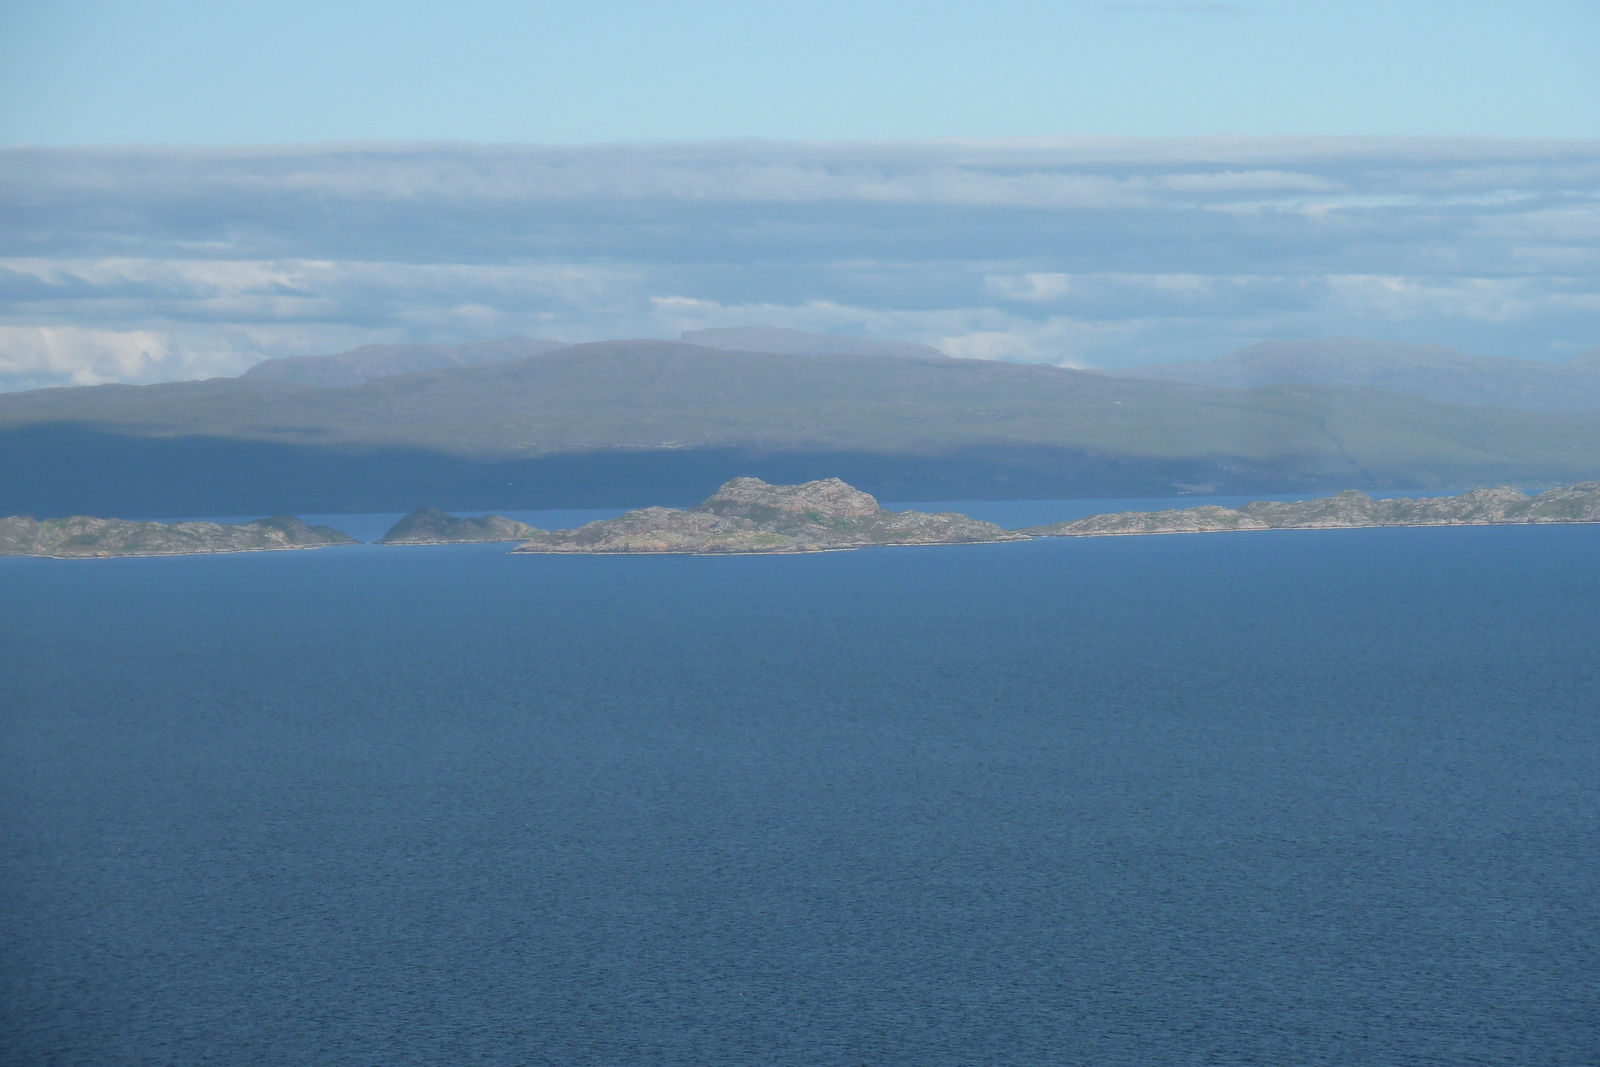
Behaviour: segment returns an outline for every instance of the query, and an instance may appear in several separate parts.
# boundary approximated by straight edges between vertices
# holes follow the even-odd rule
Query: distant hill
[[[1513,408],[1530,412],[1600,414],[1600,347],[1564,364],[1470,355],[1445,346],[1381,342],[1339,337],[1305,342],[1267,342],[1211,361],[1159,364],[1118,371],[1121,375],[1172,380],[1239,389],[1298,384],[1369,387],[1404,393],[1450,403]]]
[[[289,382],[324,387],[351,387],[381,377],[454,367],[473,366],[516,359],[547,352],[564,346],[565,342],[519,338],[497,340],[449,346],[429,344],[366,345],[351,351],[329,355],[284,357],[266,360],[248,369],[241,377]]]
[[[857,337],[813,333],[792,329],[768,327],[747,327],[743,328],[721,328],[685,331],[681,335],[682,340],[701,346],[722,350],[759,352],[801,356],[839,355],[882,356],[945,359],[951,358],[937,348],[911,343],[875,340]]]
[[[565,342],[517,338],[455,345],[419,344],[368,345],[347,352],[328,355],[284,357],[266,360],[246,370],[242,377],[325,387],[353,387],[382,377],[511,361],[567,347]],[[861,355],[948,359],[947,355],[930,346],[815,333],[783,328],[751,327],[684,331],[683,339],[712,349],[806,356],[829,355]]]
[[[1426,488],[1584,481],[1600,474],[1600,420],[1451,405],[1360,387],[1278,386],[1246,391],[1003,362],[840,355],[794,356],[719,350],[682,342],[643,340],[574,345],[512,361],[377,378],[355,387],[332,389],[254,378],[52,389],[0,395],[0,513],[219,514],[270,511],[465,509],[691,503],[730,478],[749,475],[784,485],[838,476],[888,500],[1160,495],[1185,487],[1222,492],[1285,492],[1354,487]]]

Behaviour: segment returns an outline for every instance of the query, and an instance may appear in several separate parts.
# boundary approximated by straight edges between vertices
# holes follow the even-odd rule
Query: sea
[[[0,1063],[10,1065],[413,1065],[967,1067],[974,1065],[1593,1065],[1600,1061],[1600,525],[1373,529],[1076,539],[754,557],[508,555],[507,545],[336,548],[232,555],[73,561],[0,558]],[[1013,526],[1107,510],[1105,501],[941,504]],[[318,520],[373,538],[396,516],[337,516]],[[606,513],[517,514],[539,526],[566,526]]]

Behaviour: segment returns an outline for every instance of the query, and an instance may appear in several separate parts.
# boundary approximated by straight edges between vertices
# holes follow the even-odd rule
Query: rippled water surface
[[[90,561],[0,559],[2,1063],[14,1064],[436,1065],[1595,1064],[1600,1045],[1600,526],[1332,531],[1076,540],[754,558],[509,556],[496,545]]]

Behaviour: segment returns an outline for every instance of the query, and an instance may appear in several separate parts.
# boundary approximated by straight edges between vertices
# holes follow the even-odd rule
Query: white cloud
[[[168,339],[150,331],[113,331],[70,327],[32,327],[0,326],[0,377],[41,385],[88,385],[139,379],[153,366],[169,357]]]
[[[0,325],[16,338],[0,368],[0,389],[63,381],[129,380],[234,373],[258,359],[392,341],[459,341],[517,334],[574,340],[663,335],[705,326],[770,324],[924,342],[967,356],[1120,366],[1154,359],[1207,358],[1257,340],[1339,333],[1447,343],[1493,355],[1562,356],[1600,342],[1600,143],[1471,139],[1218,137],[1157,140],[1104,138],[832,144],[729,143],[615,146],[338,145],[225,149],[0,149],[0,303]]]

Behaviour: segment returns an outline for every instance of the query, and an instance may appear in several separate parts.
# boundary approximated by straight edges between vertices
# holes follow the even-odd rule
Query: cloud
[[[167,339],[149,331],[121,332],[70,327],[28,327],[0,326],[0,376],[28,386],[50,384],[89,385],[140,379],[151,366],[169,357]]]
[[[258,359],[390,341],[459,341],[514,334],[584,340],[621,336],[668,336],[699,326],[772,324],[919,341],[971,356],[1117,366],[1160,359],[1207,358],[1254,341],[1335,334],[1436,341],[1483,353],[1558,358],[1600,342],[1594,312],[1600,277],[1600,142],[1437,138],[1209,138],[1150,140],[1103,138],[829,144],[753,142],[562,147],[386,144],[240,148],[0,149],[0,325],[8,331],[0,387],[234,373]]]

